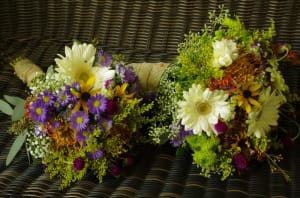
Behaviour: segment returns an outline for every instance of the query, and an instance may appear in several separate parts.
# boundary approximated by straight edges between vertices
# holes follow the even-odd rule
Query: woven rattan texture
[[[139,62],[173,61],[177,54],[176,50],[177,46],[183,39],[183,35],[189,31],[199,31],[208,19],[208,12],[217,8],[222,3],[234,13],[238,15],[248,28],[261,28],[268,27],[270,18],[275,19],[277,32],[276,41],[291,43],[296,50],[300,50],[300,0],[266,0],[262,1],[250,0],[212,0],[208,1],[200,0],[196,1],[188,0],[152,0],[148,1],[140,0],[98,0],[85,1],[81,0],[1,0],[0,8],[0,97],[4,94],[26,97],[25,86],[14,74],[8,63],[9,59],[22,55],[29,57],[45,70],[51,64],[58,53],[63,53],[65,44],[71,44],[73,39],[87,42],[94,38],[99,39],[101,47],[110,52],[123,53],[128,61]],[[219,176],[212,176],[209,180],[199,176],[199,169],[191,163],[190,153],[185,153],[176,157],[174,150],[166,145],[161,148],[144,148],[144,157],[137,159],[135,166],[119,179],[107,178],[100,185],[92,175],[88,175],[82,180],[63,191],[58,191],[59,180],[50,180],[47,174],[43,173],[42,167],[38,164],[28,164],[25,147],[10,167],[5,167],[6,156],[14,138],[5,132],[10,125],[9,118],[0,113],[0,197],[207,197],[252,197],[268,197],[279,198],[300,196],[300,169],[299,144],[292,149],[287,157],[281,164],[291,175],[293,182],[286,184],[279,173],[270,173],[266,164],[259,164],[253,167],[247,175],[234,176],[223,182],[219,181]],[[300,68],[293,66],[284,66],[282,70],[292,90],[300,93]]]

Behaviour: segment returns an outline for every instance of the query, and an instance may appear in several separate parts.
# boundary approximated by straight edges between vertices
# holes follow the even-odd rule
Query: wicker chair
[[[24,54],[45,70],[51,64],[58,53],[62,53],[66,44],[70,45],[74,38],[87,42],[94,38],[98,38],[102,47],[109,52],[120,53],[124,54],[129,62],[155,62],[162,61],[169,62],[173,61],[177,54],[176,50],[178,43],[182,42],[184,34],[190,31],[198,31],[208,19],[208,12],[214,10],[222,3],[234,13],[238,15],[248,28],[261,28],[268,27],[270,17],[275,20],[277,33],[276,42],[290,42],[295,50],[300,50],[300,0],[267,0],[263,1],[247,0],[194,0],[153,0],[149,1],[141,0],[51,0],[47,1],[4,0],[0,2],[0,71],[0,97],[5,94],[26,97],[25,86],[14,74],[8,63],[9,59]],[[4,166],[6,157],[14,138],[6,133],[10,123],[9,118],[0,112],[0,197],[207,197],[275,197],[298,197],[300,193],[300,169],[299,143],[289,152],[286,159],[282,161],[281,166],[287,170],[292,179],[292,183],[287,184],[278,172],[271,174],[266,164],[257,165],[248,174],[240,176],[233,176],[221,183],[219,176],[213,176],[207,179],[199,175],[199,169],[193,164],[189,152],[176,157],[174,149],[167,145],[155,150],[149,149],[150,154],[137,160],[136,165],[130,170],[126,176],[116,179],[108,177],[100,184],[92,175],[88,175],[64,191],[58,191],[59,180],[50,180],[39,164],[28,164],[27,157],[24,147],[9,167]],[[300,93],[300,67],[287,66],[282,70],[290,87],[295,92]]]

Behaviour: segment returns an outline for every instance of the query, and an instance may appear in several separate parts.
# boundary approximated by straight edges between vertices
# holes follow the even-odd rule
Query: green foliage
[[[106,175],[108,167],[108,160],[104,157],[96,160],[91,161],[90,167],[93,172],[98,179],[100,184],[101,182],[102,184],[103,177]]]
[[[232,158],[231,158],[229,154],[229,156],[225,155],[221,155],[219,159],[220,164],[219,167],[220,171],[221,169],[222,175],[221,179],[222,181],[224,180],[230,176],[234,170],[234,168],[232,164]]]
[[[267,151],[269,143],[270,143],[270,139],[266,136],[264,136],[260,138],[251,137],[251,138],[254,148],[258,149],[259,153],[265,153]]]
[[[47,165],[47,168],[44,170],[49,173],[51,179],[57,176],[61,177],[62,179],[59,189],[61,190],[65,188],[70,185],[70,184],[79,180],[82,179],[85,174],[86,174],[89,161],[85,159],[85,153],[81,152],[77,153],[68,151],[64,148],[56,151],[52,151],[51,155],[48,155],[43,158],[43,163]],[[77,171],[73,169],[73,161],[79,157],[80,157],[85,160],[85,164],[83,168],[83,169]],[[66,152],[70,153],[68,154],[70,155],[66,155]]]
[[[13,113],[13,109],[12,108],[6,101],[0,100],[0,111],[8,115],[12,115]]]
[[[10,164],[13,160],[22,147],[26,140],[27,131],[25,128],[24,132],[17,137],[14,142],[10,149],[10,150],[6,159],[6,166],[10,165]]]
[[[186,136],[186,141],[194,153],[193,154],[193,159],[196,164],[200,166],[205,176],[208,176],[209,173],[215,169],[215,166],[218,161],[217,149],[219,144],[219,139],[216,137],[209,137],[203,134],[201,135],[194,135]]]

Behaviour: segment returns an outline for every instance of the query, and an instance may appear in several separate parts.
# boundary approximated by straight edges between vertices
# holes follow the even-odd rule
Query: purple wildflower
[[[221,134],[227,131],[228,127],[227,127],[226,123],[220,120],[218,120],[218,121],[214,126],[214,128],[218,134]]]
[[[45,105],[42,100],[38,100],[34,102],[30,105],[29,112],[30,110],[30,115],[31,119],[32,119],[40,123],[42,123],[46,121],[48,116],[47,117],[48,111]]]
[[[37,125],[35,125],[35,133],[34,131],[35,136],[39,136],[44,137],[46,136],[46,134],[43,130],[43,125],[41,124]]]
[[[104,153],[102,149],[100,149],[92,153],[88,152],[90,153],[87,153],[87,157],[92,160],[94,160],[98,159],[102,157]]]
[[[107,53],[102,50],[101,51],[100,50],[98,54],[99,64],[102,66],[106,66],[106,67],[111,65],[112,61],[112,57]]]
[[[76,171],[82,170],[84,167],[85,163],[83,159],[81,158],[76,158],[73,162],[73,169]]]
[[[66,86],[65,89],[60,91],[58,95],[58,101],[60,106],[66,106],[71,103],[74,103],[76,101],[76,97],[72,94],[71,93],[70,89],[72,89],[68,86]]]
[[[106,98],[99,94],[94,95],[96,96],[92,96],[88,99],[87,104],[89,112],[95,114],[99,114],[105,111],[106,109],[107,102]]]
[[[42,100],[45,105],[45,106],[49,107],[54,105],[55,99],[55,95],[47,90],[45,91],[37,96],[39,97],[38,98]]]
[[[176,133],[176,135],[175,136],[171,138],[171,144],[175,147],[179,147],[184,141],[186,136],[191,135],[193,134],[192,130],[187,130],[189,131],[184,130],[184,126],[180,124],[180,131]],[[172,130],[177,130],[177,126],[171,125],[171,130],[174,129]]]
[[[136,82],[138,79],[138,78],[135,73],[133,67],[130,66],[126,68],[127,67],[125,67],[119,63],[116,64],[116,69],[117,73],[121,76],[121,80],[123,84],[124,83],[126,82],[131,84]]]
[[[88,115],[84,112],[82,111],[78,111],[74,113],[71,116],[71,128],[77,131],[81,131],[85,130],[89,121]]]
[[[77,141],[81,143],[85,143],[86,139],[87,141],[88,136],[91,132],[91,128],[89,127],[87,127],[87,129],[80,131],[79,130],[76,134],[76,137]]]
[[[113,121],[111,119],[107,118],[102,118],[99,123],[100,125],[100,129],[103,131],[109,131],[112,127]]]
[[[234,155],[233,158],[233,162],[235,166],[237,169],[242,171],[246,169],[248,166],[248,161],[245,155],[241,153],[238,153]]]

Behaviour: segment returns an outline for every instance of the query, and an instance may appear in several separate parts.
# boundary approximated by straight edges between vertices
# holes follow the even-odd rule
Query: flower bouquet
[[[152,107],[152,103],[145,103],[139,91],[139,80],[132,67],[125,64],[120,55],[111,56],[102,50],[98,50],[91,44],[74,42],[72,48],[65,47],[65,55],[59,55],[55,60],[56,65],[49,67],[46,74],[28,59],[18,59],[13,63],[16,73],[23,81],[27,83],[30,90],[29,96],[24,100],[11,96],[4,96],[5,100],[1,100],[1,110],[5,113],[12,116],[13,124],[9,132],[19,135],[13,145],[7,157],[7,166],[11,161],[25,142],[28,153],[35,159],[41,159],[47,173],[49,173],[51,178],[58,176],[62,178],[61,189],[82,178],[90,170],[101,181],[106,174],[118,175],[122,165],[129,165],[132,161],[132,152],[138,143],[144,142],[144,134],[139,130],[145,121],[143,114]]]
[[[187,34],[183,43],[179,44],[178,51],[179,55],[177,62],[168,67],[162,77],[155,101],[155,118],[150,126],[150,136],[155,143],[160,144],[168,141],[180,151],[184,148],[191,149],[193,161],[201,170],[201,174],[207,177],[214,173],[222,175],[222,181],[235,172],[241,173],[249,168],[251,162],[266,160],[269,162],[271,170],[280,170],[288,180],[287,174],[277,164],[282,159],[282,155],[275,151],[285,146],[297,138],[300,131],[295,119],[295,111],[291,103],[299,99],[296,95],[291,93],[279,69],[279,63],[285,61],[294,61],[295,64],[300,64],[296,54],[286,44],[274,45],[272,39],[275,33],[274,21],[267,30],[247,30],[239,18],[230,16],[229,11],[221,7],[219,15],[214,12],[209,13],[209,21],[200,32]],[[283,127],[285,123],[294,126],[294,130],[288,130]]]

